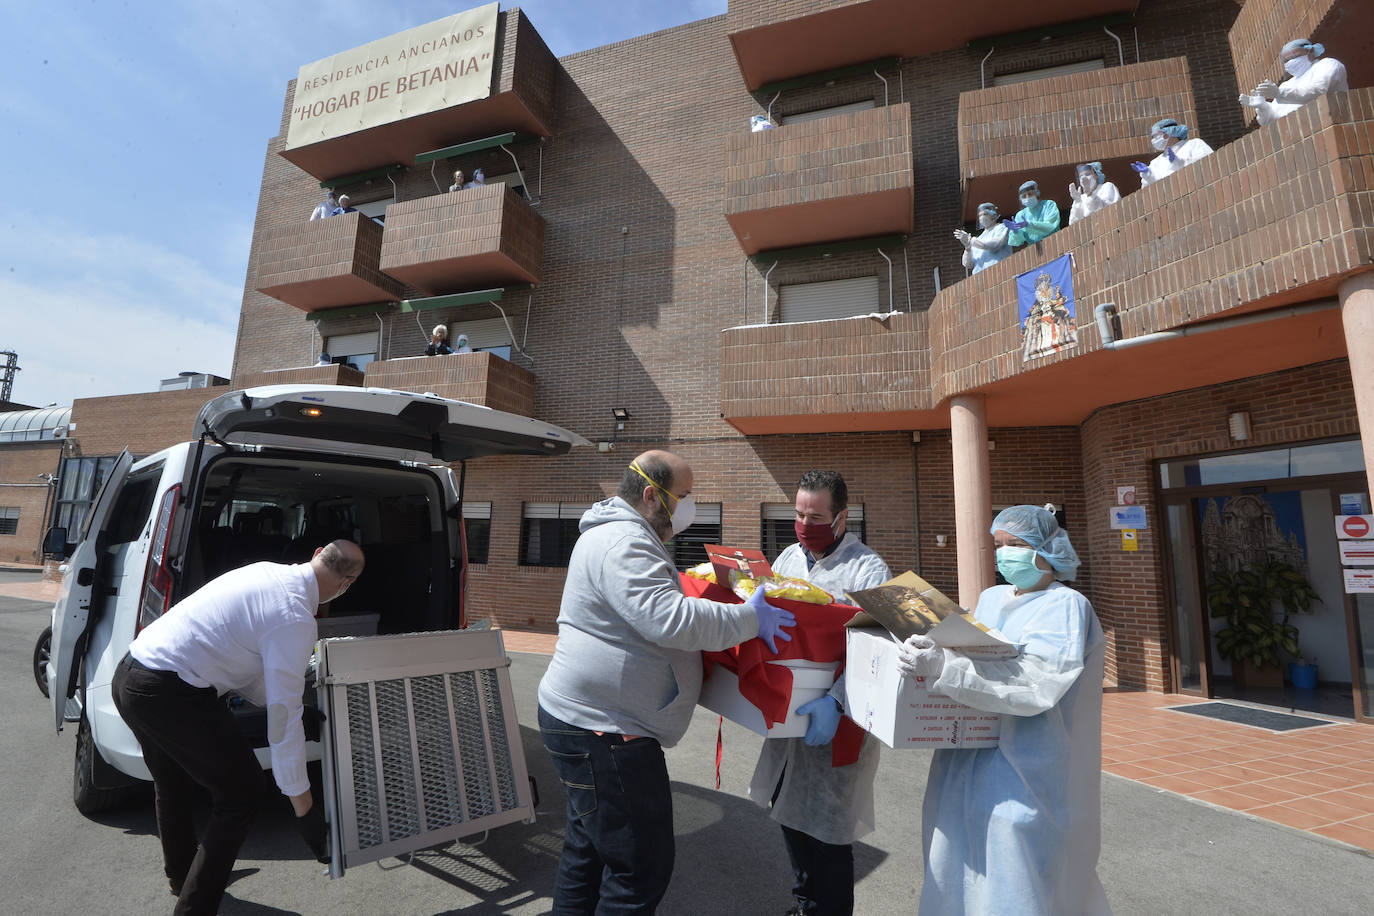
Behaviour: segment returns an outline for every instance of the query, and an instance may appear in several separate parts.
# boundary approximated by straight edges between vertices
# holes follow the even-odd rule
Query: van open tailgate
[[[348,867],[425,848],[515,822],[534,820],[534,809],[502,636],[495,630],[464,630],[414,634],[321,640],[318,655],[319,702],[327,717],[324,727],[324,791],[332,837],[331,877],[340,877]]]

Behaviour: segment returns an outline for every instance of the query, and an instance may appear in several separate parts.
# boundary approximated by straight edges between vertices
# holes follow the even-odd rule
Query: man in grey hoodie
[[[665,542],[691,525],[693,473],[682,457],[656,449],[640,455],[625,471],[616,496],[595,505],[580,519],[580,536],[572,552],[558,619],[559,637],[556,651],[538,690],[540,730],[567,797],[567,825],[554,894],[554,916],[654,913],[670,882],[674,858],[672,799],[663,748],[674,746],[686,731],[701,688],[701,650],[723,650],[759,635],[776,652],[775,639],[791,640],[784,628],[795,625],[792,614],[767,603],[760,588],[746,604],[727,604],[685,596]]]

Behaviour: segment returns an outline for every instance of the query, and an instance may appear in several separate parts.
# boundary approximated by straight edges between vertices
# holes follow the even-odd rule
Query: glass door
[[[1171,660],[1173,691],[1207,696],[1211,694],[1207,647],[1211,641],[1206,611],[1202,599],[1203,592],[1198,577],[1197,553],[1198,549],[1197,527],[1188,503],[1174,503],[1165,505],[1168,545],[1168,558],[1172,581],[1173,625]]]

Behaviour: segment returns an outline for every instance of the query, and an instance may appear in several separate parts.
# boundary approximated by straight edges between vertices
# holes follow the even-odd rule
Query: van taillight
[[[172,487],[164,496],[160,504],[145,569],[141,597],[140,609],[136,626],[136,634],[145,626],[165,613],[170,603],[172,587],[172,572],[167,562],[169,545],[180,488],[180,484]]]

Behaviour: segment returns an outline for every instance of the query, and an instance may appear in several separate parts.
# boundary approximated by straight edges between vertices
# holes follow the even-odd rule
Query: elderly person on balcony
[[[1204,141],[1199,138],[1188,139],[1189,128],[1173,119],[1162,119],[1152,126],[1151,142],[1153,147],[1161,153],[1148,164],[1139,161],[1131,162],[1132,169],[1139,173],[1142,187],[1149,185],[1212,153],[1213,149]]]
[[[447,329],[444,325],[438,324],[432,330],[430,340],[425,350],[425,356],[449,355],[455,351],[446,343]]]
[[[1255,109],[1258,122],[1263,126],[1292,112],[1320,96],[1332,91],[1347,91],[1349,87],[1346,68],[1341,62],[1332,58],[1320,59],[1324,52],[1324,45],[1305,39],[1296,39],[1285,44],[1281,52],[1281,60],[1290,77],[1279,84],[1267,79],[1258,84],[1252,92],[1239,96],[1240,104]]]
[[[978,206],[978,223],[982,230],[977,237],[973,237],[969,232],[961,228],[954,231],[953,235],[965,249],[962,261],[965,268],[975,274],[1013,254],[1009,241],[1009,230],[1001,224],[997,208],[994,204],[986,202]]]
[[[1015,247],[1038,242],[1059,229],[1061,225],[1061,215],[1057,203],[1052,200],[1041,200],[1037,181],[1028,180],[1019,187],[1019,198],[1023,207],[1012,220],[1002,220],[1002,224],[1009,230],[1009,243]]]
[[[1121,197],[1119,190],[1112,182],[1106,181],[1102,166],[1100,162],[1078,164],[1076,171],[1079,183],[1072,183],[1067,187],[1073,202],[1070,212],[1069,223],[1071,225],[1108,206],[1120,201]]]
[[[465,187],[465,173],[460,169],[453,172],[453,183],[448,190],[454,192],[461,190]]]

